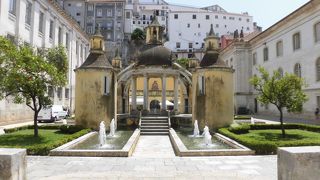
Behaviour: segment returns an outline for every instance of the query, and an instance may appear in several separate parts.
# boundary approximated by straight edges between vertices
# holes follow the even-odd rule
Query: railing
[[[141,124],[142,112],[140,110],[139,115],[139,129],[141,129]]]
[[[170,116],[170,111],[168,111],[168,120],[169,130],[171,127],[171,116],[170,118],[171,114]]]

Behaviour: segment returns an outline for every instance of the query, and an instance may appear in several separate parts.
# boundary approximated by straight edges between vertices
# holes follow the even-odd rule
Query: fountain
[[[105,125],[104,121],[101,121],[100,126],[99,133],[99,137],[100,147],[102,147],[106,145],[106,132]]]
[[[194,126],[193,137],[196,137],[200,135],[200,133],[198,125],[198,121],[196,120],[195,119]]]
[[[109,136],[113,137],[114,135],[115,137],[115,132],[116,128],[115,125],[115,121],[113,118],[110,124],[110,131]]]
[[[210,134],[208,126],[205,126],[204,131],[202,135],[203,135],[205,144],[208,146],[212,144],[212,140],[211,142],[212,136]]]

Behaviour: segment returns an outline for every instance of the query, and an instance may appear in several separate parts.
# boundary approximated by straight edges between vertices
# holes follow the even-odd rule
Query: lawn
[[[39,129],[39,137],[34,137],[33,134],[33,129],[24,129],[26,130],[21,130],[10,133],[0,136],[0,147],[5,148],[26,148],[29,155],[48,155],[50,150],[51,150],[76,138],[77,138],[89,132],[91,130],[86,129],[73,133],[74,134],[63,133],[58,129]]]
[[[256,151],[256,154],[276,154],[278,147],[306,146],[320,145],[320,126],[314,126],[291,124],[293,125],[288,124],[286,131],[286,137],[283,139],[280,128],[280,125],[245,125],[235,128],[225,128],[219,129],[219,132],[229,137],[250,148]]]

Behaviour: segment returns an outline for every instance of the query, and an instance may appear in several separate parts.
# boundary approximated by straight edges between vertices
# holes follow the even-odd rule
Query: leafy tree
[[[47,88],[50,86],[54,87],[66,85],[67,61],[67,57],[62,46],[51,49],[45,50],[45,53],[36,55],[33,49],[27,45],[20,44],[16,45],[5,38],[0,36],[0,100],[9,96],[13,97],[13,102],[20,104],[24,103],[34,111],[34,136],[37,137],[38,133],[37,118],[38,114],[43,107],[52,103],[47,93]]]
[[[181,59],[178,59],[175,61],[183,67],[186,68],[188,67],[189,59],[185,58],[179,58]]]
[[[141,41],[145,40],[146,36],[144,31],[138,28],[137,28],[132,32],[131,37],[131,39],[135,41]]]
[[[282,77],[279,71],[274,71],[272,77],[263,67],[259,67],[259,71],[261,75],[261,77],[254,76],[250,81],[250,82],[259,93],[258,100],[259,101],[264,104],[268,104],[270,103],[276,106],[279,111],[280,115],[280,119],[282,132],[282,136],[285,137],[285,130],[283,124],[283,111],[285,108],[289,112],[302,112],[303,103],[307,101],[307,97],[303,91],[302,92],[302,87],[305,85],[303,79],[293,74],[287,73]]]

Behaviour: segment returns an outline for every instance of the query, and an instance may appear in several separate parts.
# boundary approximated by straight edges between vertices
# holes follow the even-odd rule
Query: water
[[[199,136],[194,137],[192,134],[192,129],[188,128],[181,128],[178,130],[176,130],[177,134],[188,150],[205,150],[224,149],[234,149],[228,145],[223,143],[220,141],[214,136],[213,135],[209,144],[209,142],[205,142],[204,137],[199,135]],[[209,132],[210,136],[212,135]]]
[[[106,145],[106,130],[104,121],[103,120],[100,124],[99,129],[99,141],[100,147],[102,147]]]
[[[199,127],[198,126],[198,122],[196,119],[194,123],[194,128],[193,135],[194,137],[198,137],[200,134]]]
[[[208,126],[205,126],[202,136],[203,136],[204,142],[207,146],[212,145],[211,138],[212,140],[212,137],[209,130]]]
[[[92,150],[121,150],[127,142],[133,133],[133,131],[122,131],[120,130],[115,132],[114,136],[111,136],[107,135],[105,139],[107,143],[102,146],[100,146],[100,135],[97,134],[89,138],[83,142],[77,145],[70,149]]]
[[[113,136],[112,137],[115,135],[116,127],[115,120],[113,118],[110,124],[110,131],[109,136]]]

